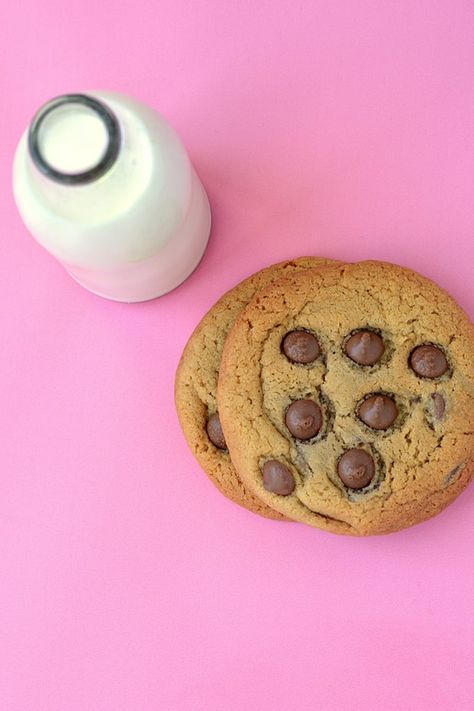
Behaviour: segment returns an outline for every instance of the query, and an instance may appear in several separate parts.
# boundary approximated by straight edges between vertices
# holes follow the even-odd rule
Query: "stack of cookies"
[[[253,275],[224,295],[200,322],[185,348],[176,377],[176,406],[185,438],[203,469],[226,497],[256,513],[274,519],[298,521],[336,533],[361,536],[387,533],[413,525],[438,513],[458,496],[474,474],[474,328],[466,314],[444,290],[415,272],[387,263],[370,261],[350,265],[309,256],[272,266]]]

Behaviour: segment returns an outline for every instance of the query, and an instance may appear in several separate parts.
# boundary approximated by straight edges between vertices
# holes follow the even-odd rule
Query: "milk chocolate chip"
[[[344,346],[344,350],[350,359],[358,364],[366,366],[376,364],[383,355],[385,348],[383,340],[380,335],[372,331],[366,330],[362,330],[353,334],[346,342]]]
[[[372,480],[375,474],[375,464],[371,455],[363,449],[354,448],[346,451],[339,460],[337,468],[340,479],[346,486],[352,489],[361,489],[367,486]]]
[[[439,420],[443,419],[445,412],[446,407],[446,403],[444,397],[439,393],[432,393],[433,406],[434,414],[436,419]]]
[[[277,460],[268,460],[263,466],[262,470],[264,487],[267,491],[284,496],[291,494],[296,486],[292,472],[283,464]]]
[[[385,395],[375,394],[364,400],[359,407],[357,413],[360,419],[371,428],[378,430],[384,430],[390,427],[395,421],[398,415],[398,409],[393,399]]]
[[[282,344],[282,349],[287,358],[293,363],[304,364],[308,364],[314,361],[320,355],[320,347],[317,338],[312,334],[306,331],[300,330],[295,330],[287,334],[284,338]]]
[[[410,364],[415,373],[421,377],[430,378],[438,378],[447,371],[449,366],[445,354],[439,347],[432,345],[422,345],[417,347],[411,352],[410,359]]]
[[[311,399],[300,399],[292,403],[287,410],[285,418],[286,425],[291,434],[296,438],[302,440],[307,440],[312,438],[320,431],[322,424],[322,415],[321,410],[317,404]]]
[[[207,433],[210,440],[217,448],[225,450],[227,447],[224,435],[218,414],[216,412],[208,419],[206,427]]]
[[[448,486],[455,482],[459,477],[465,467],[465,462],[457,466],[447,474],[444,480],[444,486]]]

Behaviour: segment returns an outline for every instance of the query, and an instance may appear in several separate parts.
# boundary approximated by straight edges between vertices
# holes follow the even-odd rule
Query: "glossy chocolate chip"
[[[448,370],[449,366],[445,354],[439,347],[432,345],[422,345],[415,348],[410,355],[410,364],[415,373],[421,377],[433,379],[442,376]]]
[[[353,334],[346,342],[344,346],[345,352],[350,359],[360,365],[373,365],[379,361],[383,354],[385,349],[384,342],[380,335],[372,331],[366,330],[362,330]]]
[[[365,424],[374,429],[379,430],[384,430],[390,427],[395,421],[398,415],[398,409],[393,399],[385,395],[379,394],[374,394],[363,401],[359,407],[357,413],[359,417]]]
[[[284,338],[282,344],[282,349],[287,358],[293,363],[304,364],[308,364],[314,361],[320,355],[320,347],[317,338],[312,334],[306,331],[300,330],[295,330],[287,334]]]
[[[300,399],[292,403],[287,410],[285,418],[286,425],[291,434],[296,438],[302,440],[307,440],[317,435],[321,428],[322,424],[322,415],[320,407],[311,399]]]
[[[372,480],[375,474],[375,464],[371,455],[363,449],[358,448],[354,448],[346,451],[339,460],[337,468],[340,479],[346,486],[352,489],[361,489],[367,486]]]
[[[295,487],[295,481],[292,472],[283,464],[277,460],[268,460],[263,466],[262,470],[264,487],[267,491],[284,496],[291,494]]]
[[[443,419],[445,413],[446,407],[446,403],[444,397],[439,393],[433,393],[431,397],[432,397],[434,415],[437,420]]]
[[[459,477],[465,467],[465,463],[461,463],[449,472],[446,476],[444,480],[444,486],[448,486],[454,483]]]
[[[220,421],[219,415],[216,413],[211,416],[207,422],[206,428],[208,436],[210,440],[217,448],[222,449],[227,449],[227,447],[224,435]]]

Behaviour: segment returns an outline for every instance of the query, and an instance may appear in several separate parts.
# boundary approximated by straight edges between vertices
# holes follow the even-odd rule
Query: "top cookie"
[[[436,514],[460,493],[474,472],[474,329],[466,315],[448,294],[431,281],[407,269],[380,262],[367,262],[297,273],[257,294],[237,320],[224,347],[218,390],[219,409],[231,455],[243,481],[267,504],[292,518],[334,532],[355,535],[381,534],[407,527]]]
[[[315,268],[337,263],[332,260],[314,257],[304,257],[276,264],[260,271],[242,282],[224,295],[203,318],[189,339],[181,358],[175,381],[175,398],[178,415],[186,440],[203,469],[224,495],[240,505],[268,518],[285,519],[284,515],[268,506],[252,493],[242,481],[232,465],[219,424],[217,412],[217,382],[221,356],[225,340],[238,315],[258,291],[267,286],[275,280],[304,269]]]

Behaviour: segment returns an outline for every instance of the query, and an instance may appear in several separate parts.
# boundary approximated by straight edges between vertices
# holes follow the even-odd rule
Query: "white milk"
[[[20,140],[14,160],[13,184],[16,203],[25,223],[39,243],[58,259],[78,282],[91,291],[107,298],[128,302],[147,300],[166,293],[181,283],[195,268],[203,255],[210,233],[210,210],[206,194],[179,139],[164,119],[150,108],[130,98],[118,94],[93,92],[86,95],[70,95],[53,100],[42,108]]]
[[[58,171],[68,174],[76,174],[92,168],[101,160],[106,151],[108,143],[108,134],[106,126],[99,116],[89,107],[69,103],[59,107],[46,116],[39,134],[39,142],[40,150],[46,162]]]

